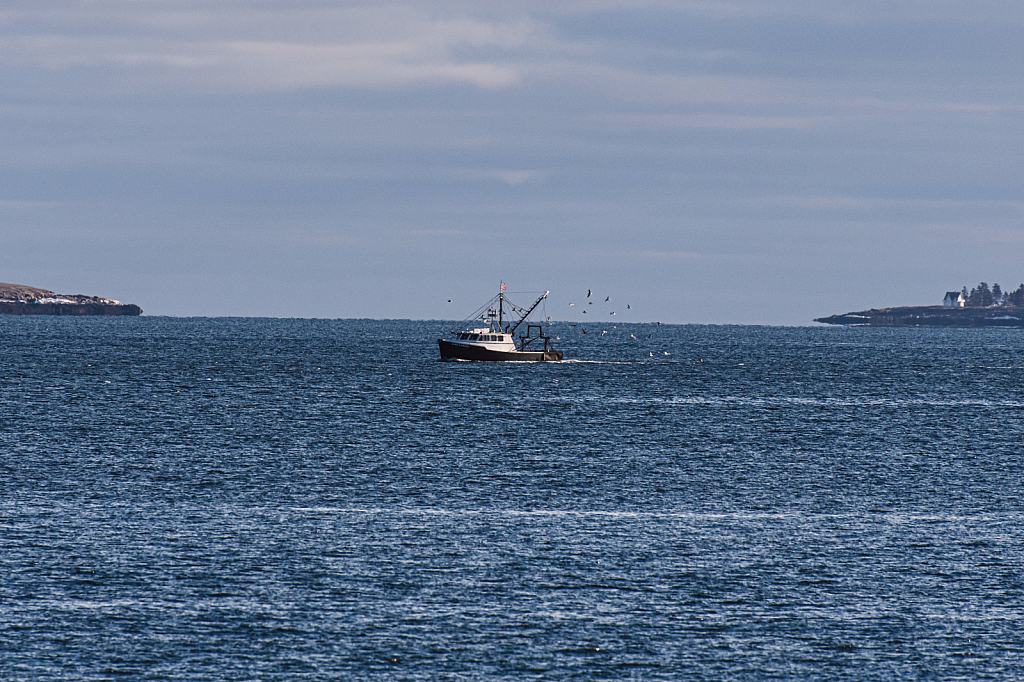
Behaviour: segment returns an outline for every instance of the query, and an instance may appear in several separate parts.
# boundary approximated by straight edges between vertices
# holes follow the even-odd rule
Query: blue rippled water
[[[0,678],[7,680],[686,680],[1024,680],[1024,346],[1019,330],[872,329],[619,325],[585,335],[564,324],[551,327],[568,361],[548,364],[440,363],[435,342],[443,323],[340,320],[7,317],[0,320]]]

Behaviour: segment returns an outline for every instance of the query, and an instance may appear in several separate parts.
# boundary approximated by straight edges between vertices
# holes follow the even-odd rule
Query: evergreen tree
[[[999,305],[1003,303],[1003,293],[999,284],[995,283],[992,287],[992,291],[991,291],[994,302],[994,305]]]
[[[1006,294],[1005,300],[1007,304],[1015,306],[1024,306],[1024,284],[1021,284],[1016,291]]]
[[[989,306],[993,305],[993,296],[988,284],[982,281],[979,285],[979,298],[981,306]]]

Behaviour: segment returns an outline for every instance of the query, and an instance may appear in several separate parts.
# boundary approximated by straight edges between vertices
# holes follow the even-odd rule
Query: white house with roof
[[[964,307],[966,303],[966,299],[962,292],[946,292],[943,302],[943,306],[952,307]]]

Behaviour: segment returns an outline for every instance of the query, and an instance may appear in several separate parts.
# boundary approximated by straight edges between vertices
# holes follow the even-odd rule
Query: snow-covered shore
[[[19,315],[140,315],[143,309],[133,304],[125,304],[115,300],[97,296],[58,294],[52,291],[23,285],[0,283],[0,314]]]

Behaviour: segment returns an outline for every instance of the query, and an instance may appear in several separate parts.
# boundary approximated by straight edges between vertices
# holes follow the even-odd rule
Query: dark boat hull
[[[556,361],[562,360],[563,356],[562,351],[552,350],[540,351],[510,352],[496,351],[478,347],[452,343],[443,339],[438,339],[440,353],[442,361],[457,360],[492,362],[533,362]]]

